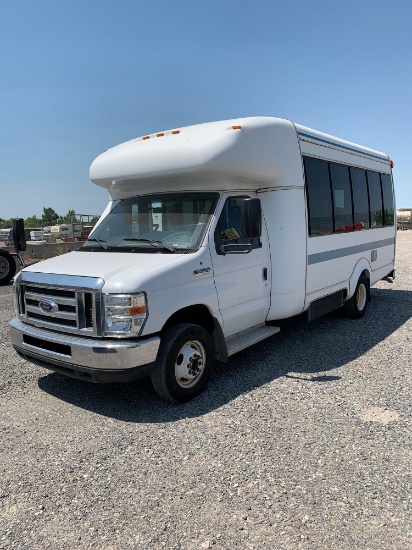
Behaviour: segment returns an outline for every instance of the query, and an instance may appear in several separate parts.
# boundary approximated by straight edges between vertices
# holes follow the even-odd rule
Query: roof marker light
[[[181,133],[180,132],[180,130],[173,130],[172,133],[174,135]]]
[[[150,139],[150,136],[146,135],[148,136],[145,136],[141,139],[145,140]]]
[[[156,136],[159,137],[163,137],[164,135],[164,133],[157,133]]]
[[[390,160],[390,167],[393,168],[394,168],[394,161],[392,160]]]
[[[233,125],[232,128],[234,130],[241,130],[242,128],[242,126],[240,125]]]

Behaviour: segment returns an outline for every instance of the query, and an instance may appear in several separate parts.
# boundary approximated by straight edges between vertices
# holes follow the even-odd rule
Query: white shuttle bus
[[[391,159],[385,154],[278,118],[252,117],[197,125],[143,136],[107,150],[94,161],[89,172],[93,182],[107,189],[111,200],[90,236],[79,250],[27,267],[15,278],[16,316],[11,323],[11,340],[18,353],[29,361],[64,374],[96,382],[126,381],[151,376],[155,390],[167,400],[187,401],[202,391],[208,382],[214,358],[226,362],[231,355],[280,331],[275,321],[306,313],[309,320],[341,307],[351,319],[364,316],[370,297],[370,287],[381,280],[394,278],[396,224]]]

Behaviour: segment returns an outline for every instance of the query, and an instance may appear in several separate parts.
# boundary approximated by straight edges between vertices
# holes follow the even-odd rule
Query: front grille
[[[53,317],[53,322],[54,324],[58,324],[67,327],[72,327],[77,328],[77,324],[76,320],[66,319],[61,319],[57,317]],[[38,320],[43,322],[50,323],[51,319],[51,318],[45,315],[41,315],[31,311],[29,311],[28,314],[28,318]]]
[[[93,315],[93,307],[92,294],[90,293],[85,293],[85,312],[86,324],[89,328],[94,326]]]
[[[33,286],[25,285],[25,291],[30,293],[31,292],[38,293],[40,288],[42,296],[54,296],[58,295],[59,297],[74,298],[75,296],[75,290],[64,290],[60,288],[50,288],[37,286]]]
[[[27,284],[21,283],[17,293],[19,303],[20,317],[24,322],[58,331],[82,334],[90,336],[102,336],[101,321],[101,295],[100,290],[79,288],[71,288],[38,284]]]

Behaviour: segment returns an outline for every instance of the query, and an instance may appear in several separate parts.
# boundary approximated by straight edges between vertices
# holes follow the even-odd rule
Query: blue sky
[[[178,0],[172,1],[108,0],[16,0],[0,4],[0,218],[41,216],[44,206],[53,208],[63,216],[71,208],[78,213],[99,214],[107,202],[107,193],[90,182],[88,174],[90,164],[101,151],[129,139],[164,129],[222,119],[259,115],[283,117],[327,133],[388,153],[395,162],[394,174],[398,207],[412,207],[411,164],[412,42],[411,37],[412,3],[405,0],[310,1],[280,2],[273,0]]]

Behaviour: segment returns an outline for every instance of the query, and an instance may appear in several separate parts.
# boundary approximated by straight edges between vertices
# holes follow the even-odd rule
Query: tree
[[[60,216],[59,221],[59,223],[70,224],[73,222],[71,221],[75,221],[75,211],[70,209],[66,215],[64,216]]]
[[[56,225],[59,219],[59,216],[52,207],[44,207],[43,210],[42,221],[42,225],[45,226],[51,226]]]
[[[13,218],[11,218],[7,220],[1,220],[0,224],[0,228],[12,228],[13,224]]]
[[[25,226],[31,228],[35,228],[42,227],[43,224],[42,219],[36,217],[38,216],[35,215],[33,215],[25,219]]]

